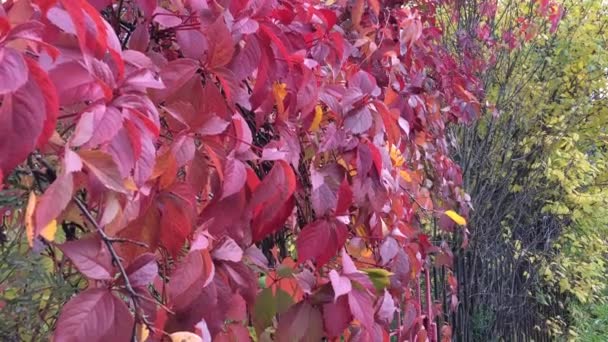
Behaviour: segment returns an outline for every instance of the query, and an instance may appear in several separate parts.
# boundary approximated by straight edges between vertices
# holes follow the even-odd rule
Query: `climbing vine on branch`
[[[447,125],[472,123],[482,112],[483,87],[477,77],[489,60],[473,54],[457,55],[442,45],[442,28],[436,17],[440,8],[457,24],[456,4],[449,0],[391,1],[351,1],[59,0],[8,0],[0,8],[0,166],[5,188],[17,191],[28,207],[21,214],[31,249],[56,248],[86,279],[89,286],[64,305],[54,331],[54,340],[156,340],[189,332],[206,341],[240,340],[317,341],[321,338],[380,341],[395,335],[400,341],[449,339],[450,327],[437,325],[436,317],[442,314],[431,295],[430,272],[433,266],[447,267],[452,310],[459,306],[448,244],[432,240],[424,226],[435,219],[443,232],[457,234],[466,246],[469,199],[462,187],[461,169],[448,156]],[[491,49],[514,49],[532,33],[513,31],[498,42],[482,35],[477,41]],[[538,0],[539,15],[557,25],[559,5]],[[495,2],[486,1],[488,21],[495,15]]]

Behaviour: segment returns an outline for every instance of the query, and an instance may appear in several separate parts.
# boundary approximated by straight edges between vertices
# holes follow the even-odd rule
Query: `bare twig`
[[[155,329],[152,323],[150,323],[144,315],[139,313],[139,299],[144,297],[135,291],[130,282],[124,266],[113,245],[113,242],[128,242],[140,245],[140,243],[136,241],[128,239],[109,237],[96,221],[92,214],[83,202],[78,197],[74,196],[73,200],[87,219],[95,228],[100,235],[103,241],[110,253],[113,262],[118,268],[122,278],[124,279],[124,285],[132,301],[136,317],[142,321],[150,331],[154,331]],[[132,339],[135,340],[135,334]]]

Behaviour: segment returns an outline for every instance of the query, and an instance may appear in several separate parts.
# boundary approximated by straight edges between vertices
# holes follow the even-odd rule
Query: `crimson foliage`
[[[176,331],[193,331],[206,340],[249,340],[248,326],[253,326],[259,339],[318,341],[322,337],[380,341],[396,335],[400,340],[437,340],[436,314],[428,285],[425,299],[419,285],[427,281],[432,262],[449,267],[451,253],[445,244],[435,247],[423,230],[420,218],[438,217],[442,229],[453,232],[461,216],[469,210],[459,167],[449,158],[446,125],[470,122],[480,115],[482,90],[476,75],[490,65],[482,55],[466,50],[467,39],[463,38],[463,54],[455,55],[442,46],[442,29],[438,22],[438,7],[447,19],[458,1],[440,0],[401,1],[207,0],[8,0],[0,8],[0,177],[9,178],[15,168],[29,158],[29,167],[46,169],[49,185],[31,192],[25,219],[31,246],[53,242],[53,226],[71,221],[90,233],[57,246],[89,282],[89,288],[66,303],[56,326],[55,341],[129,340],[134,335],[156,340]],[[289,232],[296,244],[292,257],[264,254],[258,246],[278,232]],[[485,47],[510,46],[527,32],[510,32],[505,42],[482,36]],[[497,6],[488,0],[482,21],[493,20]],[[556,18],[558,7],[541,0],[539,6]],[[450,278],[450,290],[455,293],[457,284]],[[466,238],[466,228],[456,230]]]

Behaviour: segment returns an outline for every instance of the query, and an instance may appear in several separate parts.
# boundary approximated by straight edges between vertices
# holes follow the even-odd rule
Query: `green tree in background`
[[[459,15],[468,18],[461,26],[453,29],[457,38],[464,30],[476,44],[468,53],[484,53],[483,44],[515,44],[521,47],[512,51],[507,49],[495,56],[495,64],[483,72],[488,106],[484,117],[470,127],[456,131],[454,152],[463,169],[466,190],[471,194],[474,209],[471,215],[471,247],[458,255],[462,260],[459,281],[466,306],[459,319],[473,332],[462,332],[462,340],[491,340],[500,336],[509,340],[514,331],[524,330],[530,320],[534,322],[535,331],[549,329],[554,335],[584,340],[582,322],[576,318],[576,311],[585,311],[586,305],[595,303],[595,308],[605,302],[606,266],[605,262],[608,249],[608,215],[607,133],[608,109],[605,94],[608,62],[606,5],[600,0],[562,1],[564,17],[557,28],[533,21],[534,13],[542,9],[526,1],[499,1],[497,20],[489,23],[483,20],[484,2],[462,5]],[[510,36],[496,36],[503,30],[514,33]],[[540,32],[537,36],[528,40],[527,32]],[[535,333],[524,331],[526,337]]]

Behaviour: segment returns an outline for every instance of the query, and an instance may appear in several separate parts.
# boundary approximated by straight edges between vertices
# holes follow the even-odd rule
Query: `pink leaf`
[[[187,30],[178,30],[176,33],[176,39],[185,58],[199,59],[204,55],[202,54],[207,54],[209,49],[208,45],[209,45],[208,41],[204,34],[198,29],[191,29]]]
[[[212,341],[210,332],[209,331],[206,321],[204,319],[195,325],[195,327],[196,331],[199,336],[201,336],[201,338],[202,342],[210,342]]]
[[[243,256],[243,251],[240,246],[237,245],[235,241],[230,238],[225,238],[222,244],[213,250],[212,255],[215,259],[236,262],[240,262]]]
[[[132,316],[124,302],[112,294],[108,289],[100,288],[93,288],[85,291],[79,294],[68,302],[62,309],[57,324],[53,340],[58,341],[126,341],[130,339],[134,321]]]
[[[396,310],[395,305],[393,298],[385,288],[384,294],[380,300],[380,305],[377,312],[378,319],[382,321],[386,324],[390,324],[393,322],[394,314]]]
[[[143,52],[147,51],[148,46],[150,42],[150,35],[148,30],[148,26],[144,23],[145,24],[138,24],[132,34],[128,42],[128,47],[133,50],[137,50],[138,51]]]
[[[167,28],[171,28],[179,25],[182,23],[182,19],[178,15],[171,12],[161,7],[156,7],[153,15],[154,15],[153,21]]]
[[[225,198],[234,194],[238,192],[242,189],[245,184],[247,171],[245,165],[240,161],[235,159],[229,158],[226,162],[224,170],[224,179],[221,199]]]
[[[313,291],[315,287],[316,281],[315,275],[309,270],[305,269],[301,272],[293,275],[303,292],[307,294],[312,294]]]
[[[374,322],[374,316],[373,303],[371,298],[366,292],[358,290],[354,290],[348,293],[348,301],[350,309],[354,318],[360,321],[364,327],[371,331],[373,330]]]
[[[353,110],[351,113],[347,114],[344,120],[344,127],[348,130],[354,134],[360,134],[365,132],[371,128],[373,122],[373,118],[371,112],[367,106],[360,109]]]
[[[338,299],[341,295],[348,294],[352,289],[351,280],[346,277],[339,275],[336,270],[330,270],[329,276],[334,292],[334,301]]]
[[[158,264],[157,266],[155,255],[151,253],[146,253],[141,255],[136,259],[127,267],[126,271],[131,285],[135,287],[146,286],[153,282],[153,281],[158,274]]]
[[[152,16],[157,5],[158,0],[136,0],[136,2],[139,7],[143,12],[146,17],[148,17]]]
[[[76,152],[72,151],[69,147],[65,149],[64,162],[65,172],[68,173],[77,172],[82,170],[83,164],[81,159]]]
[[[15,50],[10,48],[0,48],[0,95],[15,91],[24,85],[28,79],[27,67],[23,56]]]
[[[398,242],[393,238],[389,236],[385,240],[381,245],[380,248],[380,253],[382,264],[383,265],[385,265],[389,263],[392,258],[396,256],[399,249],[400,248]]]
[[[95,236],[90,236],[77,241],[69,241],[59,246],[62,251],[74,264],[78,270],[88,278],[100,280],[109,280],[113,278],[112,265],[110,254],[106,247],[100,239]]]
[[[342,261],[343,273],[346,274],[354,274],[359,273],[359,272],[348,254],[344,248],[342,251]]]

